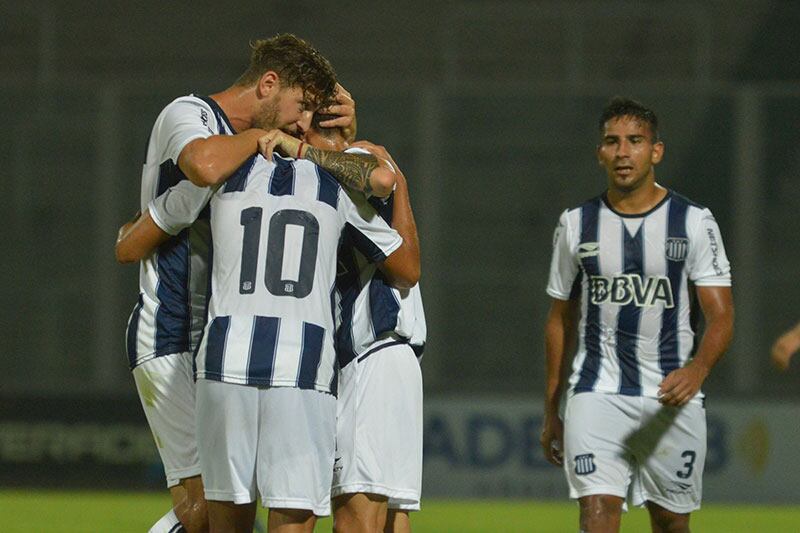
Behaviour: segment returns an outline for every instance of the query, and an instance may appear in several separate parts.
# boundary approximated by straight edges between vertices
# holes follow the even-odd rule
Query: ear
[[[596,159],[597,163],[600,167],[604,167],[604,164],[600,155],[601,146],[598,144],[595,151]]]
[[[280,86],[280,80],[279,75],[274,71],[270,70],[261,75],[257,84],[257,90],[260,97],[264,97],[277,90]]]
[[[652,164],[658,164],[662,160],[665,150],[665,146],[663,142],[657,141],[653,146],[651,156],[651,160]]]

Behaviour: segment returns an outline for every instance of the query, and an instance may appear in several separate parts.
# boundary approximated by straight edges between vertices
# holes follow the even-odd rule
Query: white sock
[[[172,508],[168,513],[158,520],[151,528],[148,533],[176,533],[185,531],[174,511]]]

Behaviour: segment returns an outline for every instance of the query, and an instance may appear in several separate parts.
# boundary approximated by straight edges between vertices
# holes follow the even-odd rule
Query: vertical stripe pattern
[[[575,392],[584,392],[593,390],[594,385],[598,378],[599,369],[602,355],[600,349],[600,309],[598,305],[591,302],[591,296],[586,301],[586,311],[584,341],[586,354],[580,372],[579,380],[574,388]],[[582,205],[581,212],[581,226],[580,243],[597,243],[599,239],[599,217],[600,199]],[[590,283],[592,276],[597,276],[600,272],[598,255],[588,255],[580,259],[582,268],[586,275],[586,283]]]
[[[230,316],[217,316],[208,327],[208,337],[206,346],[205,361],[205,370],[207,377],[214,378],[220,378],[222,375],[224,357],[228,333],[230,326]]]
[[[314,324],[303,322],[303,336],[300,363],[297,380],[297,387],[304,389],[314,389],[317,377],[322,351],[325,329]]]
[[[253,385],[268,384],[272,378],[274,371],[276,353],[280,327],[280,318],[260,316],[254,316],[247,375],[248,384]]]
[[[617,352],[620,369],[620,387],[619,392],[624,395],[641,395],[641,382],[639,368],[637,360],[637,342],[639,331],[641,310],[633,297],[629,303],[621,307],[618,317],[616,338]],[[634,275],[644,278],[644,235],[645,221],[642,222],[635,236],[630,236],[625,224],[621,224],[624,272],[625,274]],[[633,292],[633,286],[627,289]]]
[[[683,258],[679,260],[667,260],[667,275],[670,281],[674,306],[669,309],[665,308],[662,315],[661,329],[659,339],[659,365],[664,376],[680,366],[679,352],[680,354],[678,327],[678,317],[681,306],[680,297],[681,293],[686,250],[684,250]],[[672,239],[687,239],[686,224],[686,219],[688,204],[675,195],[671,198],[668,212],[667,235],[667,244]]]

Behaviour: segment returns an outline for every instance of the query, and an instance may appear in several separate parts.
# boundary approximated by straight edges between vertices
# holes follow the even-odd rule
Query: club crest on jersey
[[[578,455],[574,457],[575,465],[575,473],[578,475],[587,475],[592,473],[596,471],[596,466],[594,462],[594,457],[595,457],[593,453],[586,454]]]
[[[686,259],[688,251],[688,239],[684,238],[679,238],[671,237],[666,239],[665,248],[666,259],[677,262],[683,261]]]
[[[595,242],[586,242],[578,245],[578,251],[577,256],[581,259],[595,256],[599,255],[599,243]]]
[[[665,276],[652,276],[644,278],[637,274],[622,274],[613,277],[597,276],[591,276],[589,281],[590,301],[596,305],[608,303],[624,306],[632,302],[638,307],[651,307],[661,303],[667,309],[675,307],[670,280]]]

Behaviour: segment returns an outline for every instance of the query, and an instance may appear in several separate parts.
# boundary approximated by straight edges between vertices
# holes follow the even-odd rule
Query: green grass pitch
[[[103,532],[144,532],[170,507],[168,493],[112,492],[7,491],[0,491],[0,531],[5,533],[28,532],[76,533]],[[568,502],[509,501],[467,501],[423,500],[423,510],[411,516],[415,533],[518,532],[543,533],[577,532],[577,506]],[[692,517],[692,530],[701,533],[782,533],[800,530],[800,506],[739,506],[707,505]],[[638,533],[650,531],[646,510],[635,509],[623,516],[622,533]],[[332,531],[330,518],[318,522],[316,531]],[[258,518],[265,523],[266,516],[262,509]]]

